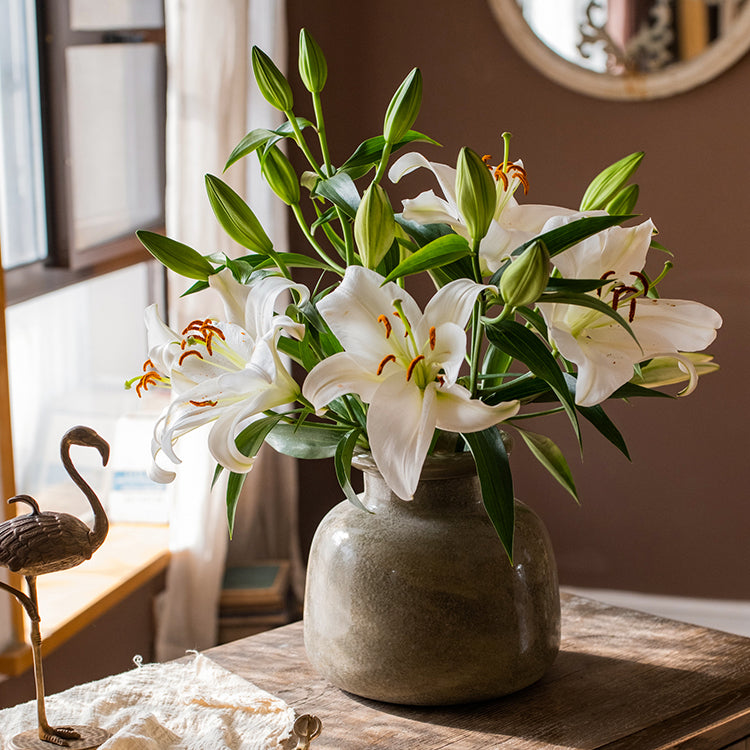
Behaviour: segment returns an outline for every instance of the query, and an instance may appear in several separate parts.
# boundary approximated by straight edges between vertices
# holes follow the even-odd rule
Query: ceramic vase
[[[366,512],[346,500],[333,508],[322,521],[313,539],[308,566],[304,616],[305,647],[311,664],[337,687],[365,698],[408,705],[446,705],[490,699],[522,689],[540,678],[555,659],[560,643],[560,607],[556,566],[548,534],[537,514],[516,500],[516,525],[512,565],[484,508],[472,456],[466,453],[428,456],[413,501],[402,501],[390,491],[369,456],[359,457],[354,464],[364,471],[365,487],[361,502],[372,512]]]

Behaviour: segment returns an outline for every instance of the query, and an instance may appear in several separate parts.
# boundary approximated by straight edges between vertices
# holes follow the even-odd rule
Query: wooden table
[[[360,748],[387,748],[393,750],[463,750],[564,748],[572,750],[595,748],[645,750],[660,748],[684,748],[707,750],[750,748],[750,701],[750,639],[609,606],[571,595],[563,595],[563,623],[561,652],[549,673],[540,682],[514,695],[493,701],[459,707],[413,708],[360,699],[336,689],[312,670],[305,657],[301,622],[208,650],[206,656],[289,703],[298,714],[313,713],[322,719],[323,733],[311,745],[312,750],[356,750]]]

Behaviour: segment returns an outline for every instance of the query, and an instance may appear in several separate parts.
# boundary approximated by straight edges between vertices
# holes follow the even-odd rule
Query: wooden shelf
[[[168,539],[168,527],[164,525],[132,524],[119,523],[111,525],[106,541],[91,559],[72,569],[38,577],[37,582],[44,654],[50,653],[166,568],[169,562]],[[32,664],[30,647],[26,644],[0,655],[0,674],[17,675],[29,668]],[[28,639],[28,621],[26,633]]]

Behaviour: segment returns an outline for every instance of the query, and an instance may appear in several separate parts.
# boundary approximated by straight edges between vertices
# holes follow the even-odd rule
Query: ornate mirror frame
[[[645,100],[666,97],[687,91],[709,81],[736,63],[750,48],[750,3],[745,5],[739,18],[724,37],[707,48],[705,52],[692,59],[680,62],[662,71],[645,74],[627,74],[618,76],[586,70],[565,59],[547,47],[533,32],[524,18],[516,0],[487,0],[510,44],[534,67],[556,83],[583,94],[610,100]]]

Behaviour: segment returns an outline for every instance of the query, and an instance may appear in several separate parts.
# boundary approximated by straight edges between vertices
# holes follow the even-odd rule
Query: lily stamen
[[[184,352],[180,357],[178,363],[181,366],[183,362],[188,356],[193,355],[198,356],[202,360],[204,359],[203,355],[196,350],[192,349]]]
[[[640,281],[643,287],[643,293],[645,297],[648,293],[650,286],[649,282],[647,278],[642,272],[632,271],[629,273]]]
[[[529,186],[528,176],[526,170],[521,166],[514,163],[510,163],[507,169],[507,173],[513,178],[517,178],[523,187],[524,195],[528,194]]]
[[[611,270],[606,272],[600,276],[600,280],[604,281],[615,274],[615,270]],[[602,293],[601,287],[597,289],[597,296],[601,297],[601,293]]]
[[[381,314],[378,318],[378,322],[383,324],[385,328],[386,332],[385,338],[387,339],[389,338],[392,331],[392,327],[390,322],[385,314]]]
[[[407,382],[410,380],[415,367],[420,361],[425,359],[424,355],[420,354],[413,359],[410,363],[407,369],[406,378]]]
[[[190,400],[189,403],[197,407],[211,407],[216,406],[218,402],[214,400],[210,400],[200,401]]]
[[[391,361],[395,362],[396,358],[394,354],[387,354],[381,361],[377,369],[376,374],[377,376],[381,375],[384,368],[387,363]]]
[[[434,351],[436,343],[436,329],[433,325],[429,330],[429,345],[431,350]]]
[[[205,321],[197,320],[192,320],[183,330],[181,335],[185,336],[191,331],[200,331],[201,327]]]

